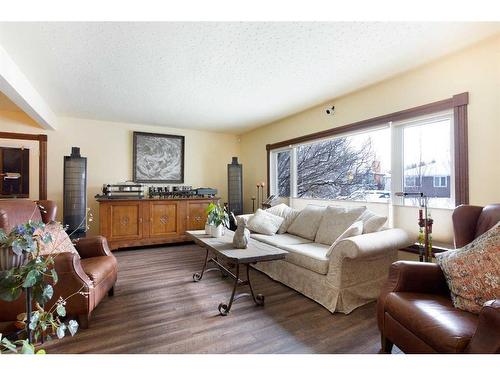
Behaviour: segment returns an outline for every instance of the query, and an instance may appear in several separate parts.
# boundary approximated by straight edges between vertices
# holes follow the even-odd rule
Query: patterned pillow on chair
[[[452,250],[436,255],[438,264],[443,271],[450,290],[453,303],[456,308],[475,313],[479,313],[484,303],[489,300],[500,298],[500,222],[472,242],[460,249]]]

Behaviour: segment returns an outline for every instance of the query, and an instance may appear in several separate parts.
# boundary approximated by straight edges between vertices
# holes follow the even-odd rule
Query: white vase
[[[10,248],[0,247],[0,271],[5,271],[13,268],[22,266],[24,263],[26,258],[24,253],[20,255],[16,255]]]
[[[205,234],[207,235],[211,235],[211,230],[212,226],[211,225],[207,223],[206,225],[205,223]]]
[[[216,227],[214,226],[211,227],[211,236],[215,238],[218,238],[223,236],[224,234],[224,228],[222,224]]]

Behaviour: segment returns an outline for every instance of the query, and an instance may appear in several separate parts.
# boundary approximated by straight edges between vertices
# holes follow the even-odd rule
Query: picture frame
[[[148,183],[184,183],[184,168],[185,140],[185,136],[155,133],[137,132],[133,131],[133,179],[135,182]]]

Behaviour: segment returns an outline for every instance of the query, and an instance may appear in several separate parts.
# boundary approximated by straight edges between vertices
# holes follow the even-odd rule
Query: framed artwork
[[[135,182],[154,183],[184,183],[184,154],[185,136],[138,132],[133,132],[133,179]]]

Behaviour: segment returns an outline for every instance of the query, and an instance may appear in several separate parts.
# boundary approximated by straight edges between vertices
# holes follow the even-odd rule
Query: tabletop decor
[[[135,182],[158,183],[184,183],[184,152],[185,136],[137,132],[133,132],[133,179]]]
[[[433,220],[428,209],[428,197],[424,193],[420,192],[397,192],[395,196],[404,197],[417,197],[419,201],[419,214],[418,218],[419,234],[418,239],[419,245],[419,260],[422,262],[432,262],[432,230]]]
[[[245,226],[247,226],[247,222],[245,218],[243,217],[238,217],[236,220],[237,224],[237,228],[235,232],[234,231],[233,242],[233,246],[238,249],[245,249],[247,248],[250,237],[250,232],[248,228]]]
[[[220,237],[224,235],[224,229],[229,227],[229,216],[225,208],[222,208],[218,202],[216,203],[211,202],[208,206],[206,210],[207,216],[207,224],[209,227],[209,231],[211,236],[216,238]]]

